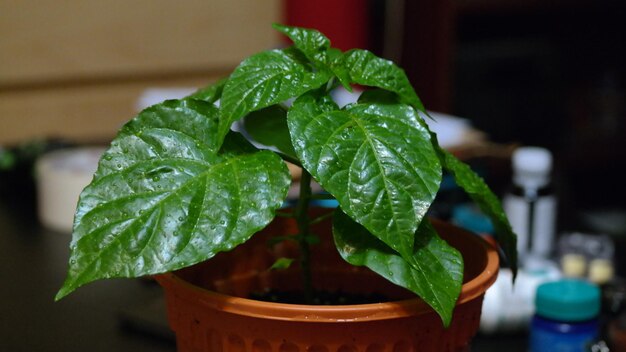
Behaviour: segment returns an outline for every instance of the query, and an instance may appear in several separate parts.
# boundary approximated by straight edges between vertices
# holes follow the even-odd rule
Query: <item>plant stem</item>
[[[300,251],[300,263],[302,275],[305,302],[310,305],[313,301],[313,293],[309,244],[307,240],[309,233],[310,220],[308,214],[309,203],[312,193],[310,184],[311,180],[311,175],[304,169],[302,169],[302,175],[300,181],[300,189],[298,202],[296,208],[296,219],[299,231],[298,240]]]
[[[301,163],[300,163],[299,159],[293,157],[288,155],[281,152],[276,152],[283,160],[300,167],[302,167]]]

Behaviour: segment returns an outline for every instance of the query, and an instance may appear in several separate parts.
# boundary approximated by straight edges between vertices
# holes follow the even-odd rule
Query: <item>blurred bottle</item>
[[[529,260],[535,261],[545,259],[551,254],[554,246],[557,201],[551,186],[552,155],[547,149],[536,147],[521,147],[516,150],[512,156],[513,178],[513,186],[511,190],[503,199],[503,205],[513,229],[518,236],[518,251],[522,260],[522,267]]]
[[[535,303],[536,311],[531,323],[530,336],[530,352],[584,352],[597,341],[599,329],[598,317],[600,310],[600,291],[597,285],[581,280],[569,279],[544,283],[537,288]]]

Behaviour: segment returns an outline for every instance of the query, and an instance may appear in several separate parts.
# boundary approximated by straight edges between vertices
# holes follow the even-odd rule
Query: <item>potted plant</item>
[[[98,279],[155,275],[168,291],[169,319],[174,325],[180,350],[235,348],[266,350],[348,350],[385,350],[385,345],[350,335],[340,322],[354,321],[354,330],[364,332],[364,336],[394,339],[394,348],[405,349],[423,343],[424,336],[435,337],[434,348],[458,348],[460,342],[442,343],[456,330],[454,323],[463,304],[473,299],[479,314],[482,295],[497,273],[497,254],[475,238],[462,236],[457,229],[445,224],[433,225],[426,213],[437,194],[443,170],[452,174],[456,181],[494,222],[501,249],[514,271],[516,263],[516,239],[496,197],[470,168],[441,147],[423,119],[429,116],[401,68],[364,50],[340,51],[331,47],[328,38],[314,30],[278,25],[273,26],[293,40],[293,47],[262,52],[245,59],[228,77],[181,100],[169,100],[147,108],[123,126],[102,157],[93,180],[82,192],[76,209],[68,277],[56,297],[57,301],[84,284]],[[404,289],[401,294],[390,293],[390,299],[406,298],[406,291],[420,298],[394,302],[312,308],[316,293],[312,281],[341,286],[345,290],[378,285],[382,278]],[[191,284],[203,283],[214,290],[241,296],[258,286],[280,282],[289,287],[300,280],[288,275],[297,272],[303,277],[302,304],[269,303],[270,309],[249,298],[215,293]],[[339,108],[328,93],[340,85],[350,91],[353,84],[369,87],[356,103]],[[302,168],[297,203],[292,210],[282,210],[292,180],[285,161]],[[330,214],[310,209],[309,202],[317,198],[334,198],[340,206]],[[243,118],[253,139],[275,148],[258,149],[239,133],[231,130],[231,125]],[[315,331],[334,329],[335,337],[296,345]],[[464,282],[464,258],[467,277],[470,259],[478,259],[477,269],[489,272],[481,280],[471,281],[482,274],[478,272]],[[279,326],[296,331],[297,337],[269,337]],[[332,251],[351,264],[335,271]],[[177,309],[171,303],[195,300],[200,306]],[[297,253],[299,263],[286,270],[267,271],[268,267],[287,267]],[[310,185],[313,178],[327,193],[313,194]],[[462,254],[447,242],[457,245],[469,243],[469,252]],[[384,309],[395,307],[399,314],[386,321]],[[456,324],[473,326],[467,337],[474,335],[478,317],[474,313],[473,322]],[[234,316],[250,315],[253,322],[231,322]],[[332,268],[312,255],[313,251],[333,263]],[[393,330],[376,337],[385,325]],[[470,281],[474,283],[467,293],[463,291]],[[262,322],[263,314],[275,314]],[[241,336],[247,328],[253,336]],[[374,331],[364,329],[370,322]],[[256,252],[266,253],[257,260]],[[287,310],[274,313],[276,307]]]

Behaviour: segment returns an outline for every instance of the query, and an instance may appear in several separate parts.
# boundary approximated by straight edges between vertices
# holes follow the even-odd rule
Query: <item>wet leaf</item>
[[[397,93],[401,98],[403,102],[408,104],[420,111],[426,111],[421,101],[412,87],[403,69],[400,68],[391,61],[383,59],[366,50],[354,49],[344,53],[343,64],[347,69],[352,82],[364,85],[382,88]]]
[[[223,89],[228,79],[225,78],[220,80],[215,83],[202,88],[184,99],[192,99],[203,100],[208,102],[213,103],[220,99],[221,95],[222,95]]]
[[[356,223],[341,211],[336,211],[333,223],[333,233],[336,246],[341,256],[352,265],[361,266],[366,266],[383,277],[397,285],[407,288],[418,295],[440,315],[444,326],[449,326],[454,308],[461,291],[463,276],[463,259],[460,253],[440,238],[428,220],[424,219],[415,234],[415,242],[414,251],[409,255],[403,256],[375,237],[362,226]]]
[[[343,210],[377,237],[400,253],[410,253],[413,245],[413,237],[418,225],[435,197],[441,178],[441,167],[432,146],[429,133],[420,123],[416,111],[407,105],[359,104],[352,105],[343,110],[336,110],[327,102],[328,98],[309,94],[296,100],[288,114],[288,123],[294,147],[304,166],[321,185],[338,200]]]
[[[295,47],[301,51],[308,59],[315,63],[326,65],[328,64],[327,51],[330,47],[330,43],[329,39],[317,30],[297,27],[274,24],[273,27],[290,38],[293,42]]]
[[[250,112],[279,103],[325,84],[331,77],[328,71],[317,71],[299,51],[292,48],[287,49],[266,51],[252,56],[243,61],[233,72],[226,83],[220,102],[221,106],[218,134],[219,140],[225,136],[233,123]]]
[[[219,152],[216,144],[218,111],[211,103],[196,100],[166,101],[145,110],[123,127],[102,158],[92,183],[85,188],[80,197],[75,218],[68,277],[57,295],[58,300],[81,286],[96,279],[116,277],[135,277],[175,270],[207,259],[219,252],[232,249],[269,223],[286,196],[290,180],[289,172],[280,158],[274,152],[257,150],[236,134],[227,135],[223,150]]]
[[[513,231],[504,211],[498,198],[490,189],[481,177],[476,174],[468,165],[462,162],[450,153],[437,146],[437,150],[444,169],[453,175],[457,184],[462,188],[479,207],[484,214],[490,217],[494,226],[498,242],[502,249],[506,257],[507,263],[512,270],[515,278],[517,271],[517,236]]]

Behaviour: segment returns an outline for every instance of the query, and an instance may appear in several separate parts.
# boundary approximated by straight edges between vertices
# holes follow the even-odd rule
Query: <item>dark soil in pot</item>
[[[312,302],[308,303],[314,305],[343,305],[366,304],[388,302],[389,298],[384,295],[375,293],[365,294],[352,293],[341,291],[327,291],[315,290],[313,293]],[[307,304],[302,291],[298,290],[291,291],[267,290],[266,291],[252,292],[248,298],[261,301],[278,303],[297,304]]]

